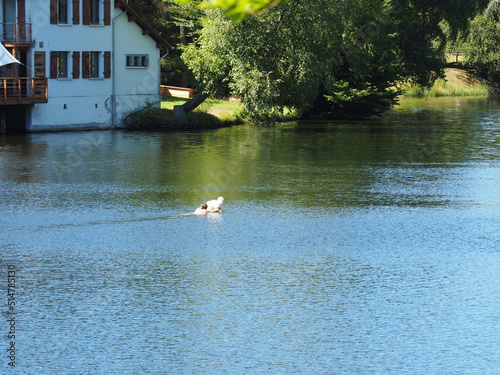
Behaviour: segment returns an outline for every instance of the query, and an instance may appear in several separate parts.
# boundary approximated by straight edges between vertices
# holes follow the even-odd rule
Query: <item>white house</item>
[[[163,37],[153,30],[135,10],[125,1],[97,0],[1,0],[0,15],[0,39],[3,45],[21,64],[11,63],[0,67],[0,131],[24,131],[28,132],[116,128],[122,125],[125,116],[148,105],[153,105],[161,100],[160,89],[160,61],[173,48]]]

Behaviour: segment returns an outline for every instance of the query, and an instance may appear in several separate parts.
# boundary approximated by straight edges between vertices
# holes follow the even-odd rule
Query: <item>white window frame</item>
[[[149,66],[149,54],[126,54],[125,63],[126,68],[148,68]]]

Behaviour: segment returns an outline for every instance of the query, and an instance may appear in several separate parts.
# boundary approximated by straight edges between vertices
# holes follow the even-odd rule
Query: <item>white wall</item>
[[[46,76],[50,76],[50,51],[77,51],[112,51],[111,78],[94,79],[82,78],[81,66],[79,79],[48,79],[49,103],[35,104],[28,119],[27,130],[32,131],[71,129],[110,128],[114,125],[120,125],[123,121],[124,116],[160,99],[159,90],[159,51],[154,40],[147,35],[143,35],[140,27],[133,22],[129,22],[126,14],[119,16],[123,11],[116,8],[112,14],[117,17],[115,21],[115,40],[113,44],[113,26],[63,25],[50,25],[48,0],[34,0],[26,3],[30,16],[27,22],[33,23],[33,38],[35,42],[31,52],[44,51],[46,56]],[[149,54],[149,68],[126,68],[125,54]],[[113,115],[112,94],[116,92],[116,116]],[[70,78],[72,70],[72,60],[70,57],[68,69]],[[105,64],[101,64],[100,68],[102,74]],[[83,19],[80,14],[80,24]]]
[[[115,89],[117,104],[117,120],[121,121],[124,116],[143,107],[149,103],[154,103],[161,99],[159,92],[160,88],[159,75],[159,65],[160,51],[156,47],[156,42],[150,37],[146,35],[142,35],[142,29],[136,24],[127,20],[126,14],[116,17],[115,26],[115,53],[114,57],[115,69]],[[149,55],[149,66],[146,68],[126,67],[126,54],[140,54]],[[121,14],[121,10],[116,10],[115,15]]]

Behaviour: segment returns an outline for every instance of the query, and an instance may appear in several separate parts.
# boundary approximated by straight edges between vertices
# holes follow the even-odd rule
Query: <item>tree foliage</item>
[[[468,65],[480,75],[487,79],[491,82],[500,83],[500,0],[492,0],[485,11],[477,16],[471,23],[467,39],[463,45],[467,59]]]
[[[189,44],[198,33],[201,27],[200,20],[203,14],[203,12],[199,5],[202,0],[193,0],[187,3],[179,3],[173,0],[130,0],[130,4],[147,20],[149,24],[174,46],[185,45]],[[192,86],[197,84],[191,73],[180,57],[180,50],[177,49],[169,54],[169,58],[162,60],[162,83],[173,85],[186,86]]]
[[[427,0],[293,0],[270,9],[257,17],[247,17],[238,23],[232,22],[223,11],[208,10],[202,21],[203,26],[197,43],[187,47],[182,57],[208,91],[213,90],[222,82],[227,83],[233,94],[241,97],[250,114],[276,116],[289,112],[301,115],[329,116],[354,114],[369,115],[382,111],[394,103],[397,92],[392,89],[397,81],[409,79],[421,84],[428,84],[441,75],[444,64],[444,35],[439,23],[446,20],[452,33],[464,28],[471,17],[485,4],[481,1],[465,0],[449,0],[434,2]]]
[[[150,25],[174,45],[189,43],[201,28],[200,19],[203,15],[203,12],[199,5],[203,0],[191,0],[188,2],[182,3],[172,0],[130,0],[130,4],[147,20]]]
[[[231,18],[234,21],[240,21],[248,15],[253,15],[260,14],[266,10],[287,2],[291,0],[208,0],[200,4],[204,7],[209,8],[219,8],[223,10],[227,16]],[[180,4],[192,3],[197,0],[177,0]]]

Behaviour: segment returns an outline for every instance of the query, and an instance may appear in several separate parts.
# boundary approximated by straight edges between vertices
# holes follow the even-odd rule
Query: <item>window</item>
[[[149,65],[149,55],[126,55],[126,67],[148,67]]]
[[[111,4],[111,0],[82,0],[83,4],[83,25],[111,25],[111,14],[113,6]],[[79,0],[74,0],[72,1],[79,2]]]
[[[68,24],[69,14],[69,0],[58,0],[58,23],[61,24]]]
[[[82,78],[111,78],[111,51],[97,52],[99,51],[84,51],[81,53],[82,67]],[[76,64],[75,59],[73,64]],[[79,59],[79,53],[78,56]]]
[[[69,53],[64,51],[59,51],[57,54],[57,78],[68,78],[68,57]]]
[[[100,76],[99,72],[100,54],[99,52],[90,52],[89,55],[89,77],[92,78],[99,78]]]
[[[68,25],[72,23],[72,24],[76,25],[80,23],[80,0],[50,0],[50,24]]]
[[[35,77],[45,77],[46,75],[46,57],[45,52],[41,52],[37,51],[34,54],[34,71]]]
[[[65,51],[50,51],[50,78],[57,79],[68,79],[69,52]],[[42,74],[44,69],[43,70],[44,56],[41,54],[37,53],[36,58],[35,64],[35,69],[39,69],[39,73]]]
[[[101,1],[99,0],[90,0],[90,24],[100,24],[100,6]]]

